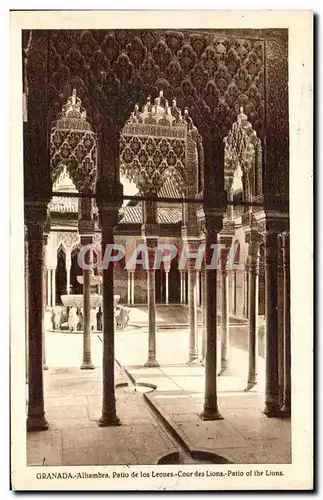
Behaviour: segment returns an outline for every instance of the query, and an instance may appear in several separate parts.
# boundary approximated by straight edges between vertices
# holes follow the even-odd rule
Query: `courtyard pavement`
[[[28,433],[28,465],[89,465],[156,464],[162,459],[167,463],[174,461],[174,456],[182,463],[287,463],[291,461],[290,420],[269,419],[262,413],[264,402],[264,359],[259,356],[259,384],[249,393],[244,392],[247,370],[247,353],[241,346],[247,337],[248,329],[246,325],[235,325],[230,328],[232,343],[230,354],[231,375],[218,377],[219,409],[225,420],[205,422],[198,417],[203,408],[204,380],[204,367],[199,364],[188,365],[188,329],[170,325],[171,318],[163,318],[170,328],[157,329],[157,358],[160,364],[160,368],[144,368],[148,350],[148,330],[145,324],[128,326],[125,330],[116,332],[116,387],[117,410],[122,425],[118,427],[100,428],[97,424],[101,411],[102,373],[102,334],[92,333],[92,360],[96,369],[83,371],[79,369],[82,358],[82,335],[50,331],[46,333],[46,356],[49,370],[44,372],[45,409],[50,428],[47,432]]]

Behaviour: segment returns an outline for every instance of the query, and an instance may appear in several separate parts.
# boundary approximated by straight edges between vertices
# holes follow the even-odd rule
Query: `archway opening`
[[[66,275],[66,255],[62,247],[60,247],[57,252],[57,256],[56,279],[56,302],[61,305],[62,304],[61,295],[64,295],[66,292],[66,286],[67,282]]]

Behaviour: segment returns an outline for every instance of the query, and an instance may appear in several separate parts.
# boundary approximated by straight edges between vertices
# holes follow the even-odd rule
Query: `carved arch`
[[[243,112],[243,108],[240,108],[240,113],[236,121],[229,132],[228,136],[224,138],[225,185],[227,191],[231,189],[235,171],[240,166],[242,173],[242,180],[244,201],[252,201],[256,198],[262,195],[262,149],[261,142],[247,117]]]
[[[54,126],[51,131],[50,138],[50,158],[51,176],[54,184],[63,171],[65,166],[71,179],[79,192],[93,192],[95,188],[95,184],[97,172],[97,139],[96,134],[92,131],[91,126],[87,120],[86,110],[82,106],[81,100],[77,97],[75,88],[71,97],[68,98],[67,102],[63,107]]]

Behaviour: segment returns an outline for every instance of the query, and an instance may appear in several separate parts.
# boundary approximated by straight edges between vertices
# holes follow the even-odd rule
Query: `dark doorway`
[[[65,253],[62,248],[61,246],[58,250],[57,255],[56,281],[56,303],[61,305],[62,304],[61,295],[65,295],[66,293],[66,286],[67,282],[66,277],[66,258]]]
[[[169,303],[178,304],[180,303],[180,274],[178,268],[178,263],[177,259],[172,259],[171,263],[171,267],[169,273]]]

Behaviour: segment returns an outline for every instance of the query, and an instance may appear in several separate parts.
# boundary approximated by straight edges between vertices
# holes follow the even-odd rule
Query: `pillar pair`
[[[291,367],[290,356],[290,277],[289,254],[289,232],[283,232],[282,237],[282,248],[283,292],[281,295],[281,300],[278,300],[278,273],[277,269],[278,261],[278,237],[280,233],[279,228],[269,226],[266,231],[264,240],[265,244],[265,267],[266,289],[265,311],[266,327],[266,377],[265,408],[264,413],[269,417],[290,416],[291,406],[291,382],[290,371]],[[282,311],[283,319],[282,323],[283,331],[283,360],[284,384],[283,389],[282,406],[279,388],[279,359],[280,355],[279,350],[279,332],[278,311]]]

